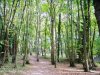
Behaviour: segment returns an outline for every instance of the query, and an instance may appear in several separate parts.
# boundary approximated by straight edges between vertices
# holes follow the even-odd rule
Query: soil
[[[30,62],[31,63],[25,66],[26,69],[18,71],[14,71],[16,72],[12,71],[5,74],[6,75],[100,75],[100,70],[98,67],[97,70],[92,71],[92,70],[89,72],[84,72],[82,68],[82,65],[78,64],[75,65],[77,66],[73,68],[69,67],[69,64],[67,63],[57,63],[57,68],[55,68],[53,64],[52,66],[49,59],[40,58],[39,62],[36,61],[36,57],[34,56],[30,56],[29,58]]]

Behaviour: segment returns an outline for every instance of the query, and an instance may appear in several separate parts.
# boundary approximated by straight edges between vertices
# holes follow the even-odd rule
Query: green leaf
[[[49,8],[49,5],[47,4],[42,4],[42,12],[48,12]]]

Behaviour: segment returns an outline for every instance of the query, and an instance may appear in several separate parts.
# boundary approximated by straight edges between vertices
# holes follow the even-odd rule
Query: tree
[[[55,61],[55,55],[56,57],[55,53],[56,49],[55,36],[55,9],[54,0],[51,0],[50,3],[50,11],[51,23],[51,61],[52,65],[56,64]]]

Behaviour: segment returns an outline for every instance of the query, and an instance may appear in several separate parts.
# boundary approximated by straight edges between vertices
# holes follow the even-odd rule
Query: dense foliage
[[[9,61],[9,56],[12,57],[12,64],[13,62],[16,68],[16,58],[17,54],[22,54],[23,56],[23,67],[26,63],[30,63],[29,62],[28,56],[33,52],[35,52],[37,56],[37,61],[39,61],[39,55],[46,57],[48,56],[51,57],[51,63],[55,65],[56,68],[56,62],[57,62],[61,61],[58,59],[63,58],[65,58],[69,60],[71,68],[75,66],[75,60],[78,60],[78,63],[82,63],[85,71],[89,71],[91,68],[95,67],[95,63],[93,59],[94,56],[100,55],[100,46],[99,48],[100,40],[99,33],[98,31],[99,25],[97,25],[98,23],[98,17],[96,20],[94,13],[95,12],[94,10],[93,1],[91,0],[0,0],[0,57],[4,57],[0,59],[2,65],[7,62]]]

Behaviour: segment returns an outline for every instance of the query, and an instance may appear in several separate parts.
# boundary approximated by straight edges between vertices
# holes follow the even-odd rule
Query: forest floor
[[[30,63],[30,64],[25,66],[24,69],[14,70],[7,71],[3,73],[4,72],[0,72],[0,75],[100,75],[100,68],[96,68],[98,69],[95,71],[88,72],[84,72],[82,68],[82,65],[78,64],[77,64],[75,68],[74,68],[69,67],[69,64],[67,63],[57,63],[57,69],[56,67],[55,69],[53,64],[52,66],[49,59],[40,58],[40,61],[38,62],[36,61],[36,57],[35,56],[31,56],[29,57]],[[18,63],[23,63],[21,62],[20,62]]]

